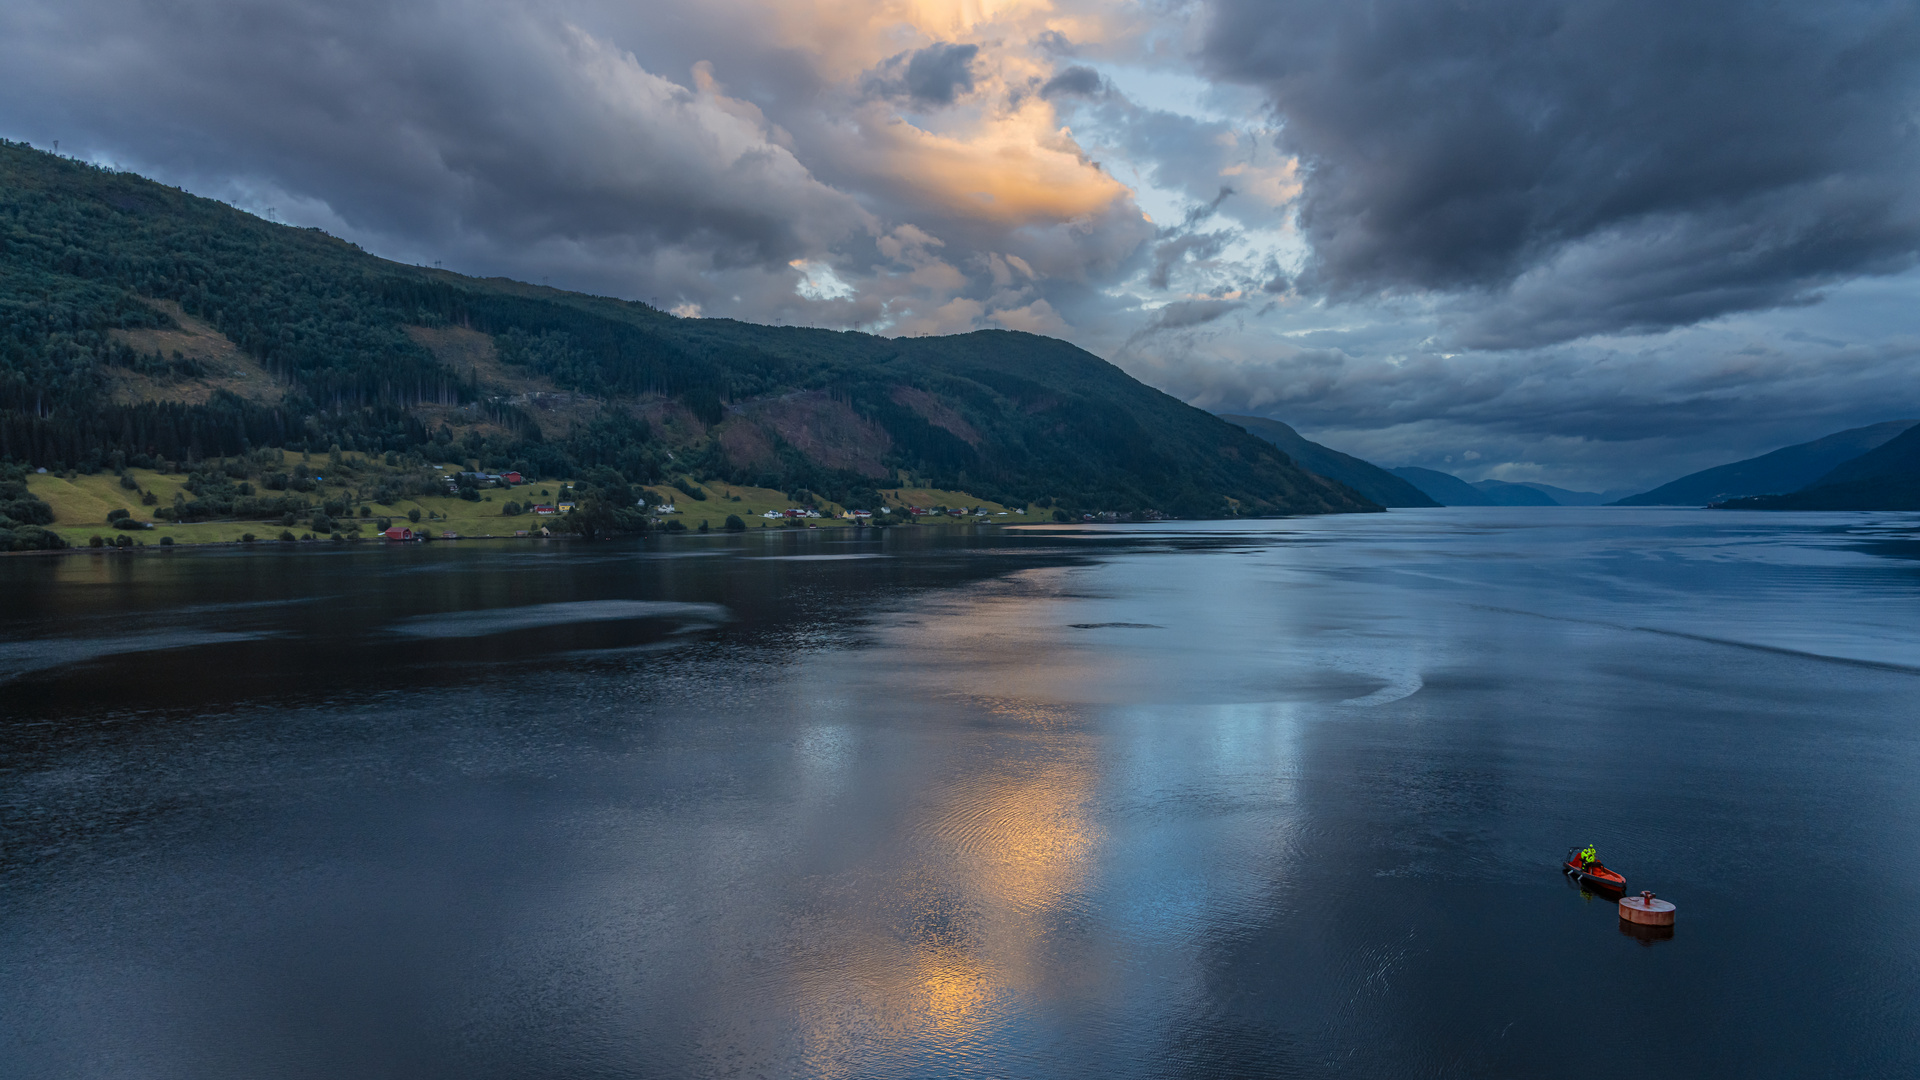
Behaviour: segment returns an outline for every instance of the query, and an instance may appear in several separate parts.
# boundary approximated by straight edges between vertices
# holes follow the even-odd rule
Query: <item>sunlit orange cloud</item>
[[[1048,33],[1085,45],[1138,33],[1148,23],[1134,4],[1088,4],[1030,0],[723,0],[738,20],[778,46],[807,58],[824,80],[856,99],[861,80],[890,58],[942,41],[979,45],[974,100],[917,125],[884,100],[856,105],[840,164],[891,188],[910,201],[928,201],[947,213],[1009,226],[1090,216],[1131,195],[1129,188],[1087,160],[1068,132],[1062,131],[1052,105],[1030,92],[1054,73],[1055,61],[1038,43]]]
[[[1069,137],[1050,127],[1054,117],[1051,106],[1037,100],[1012,114],[989,118],[960,133],[933,133],[896,118],[866,128],[869,170],[898,180],[956,214],[1013,225],[1042,220],[1068,220],[1098,213],[1116,201],[1132,196],[1128,187],[1082,157]]]
[[[1290,203],[1300,195],[1303,189],[1298,159],[1268,155],[1270,160],[1237,163],[1221,170],[1221,175],[1228,178],[1238,192],[1256,198],[1270,207],[1277,208]],[[1225,136],[1225,141],[1232,141],[1233,135]]]
[[[834,81],[854,79],[883,59],[939,41],[1023,48],[1050,31],[1076,43],[1101,42],[1138,31],[1148,23],[1144,14],[1132,3],[1053,2],[1049,0],[722,0],[748,20],[740,25],[759,27],[781,45],[810,55],[822,76]]]

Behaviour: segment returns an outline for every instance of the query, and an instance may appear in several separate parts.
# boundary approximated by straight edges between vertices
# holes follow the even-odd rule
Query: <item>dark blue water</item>
[[[0,1071],[11,1077],[991,1077],[1356,1076],[1914,1077],[1920,1067],[1920,517],[1558,509],[1460,509],[1262,523],[891,535],[878,542],[822,532],[608,544],[399,545],[0,558]],[[1570,887],[1554,868],[1569,845],[1590,842],[1632,881],[1680,905],[1670,940],[1623,934],[1612,903]]]

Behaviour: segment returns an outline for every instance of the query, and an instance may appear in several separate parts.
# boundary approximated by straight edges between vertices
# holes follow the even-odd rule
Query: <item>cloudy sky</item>
[[[137,171],[296,225],[317,225],[391,258],[651,301],[678,313],[916,334],[1005,327],[1065,337],[1202,408],[1270,415],[1373,461],[1591,489],[1632,488],[1839,429],[1920,412],[1920,4],[1905,0],[1782,4],[1767,0],[1207,0],[1197,3],[953,0],[15,0],[0,9],[0,135]]]

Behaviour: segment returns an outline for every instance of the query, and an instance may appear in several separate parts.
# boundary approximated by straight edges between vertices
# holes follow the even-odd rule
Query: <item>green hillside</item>
[[[0,459],[81,472],[237,457],[260,448],[402,456],[554,478],[610,469],[632,485],[687,479],[813,493],[845,506],[877,501],[877,488],[907,486],[966,492],[997,504],[1200,517],[1378,510],[1349,488],[1306,472],[1266,442],[1134,380],[1101,359],[1061,341],[1005,330],[916,339],[673,317],[645,305],[387,262],[319,231],[276,225],[173,188],[11,144],[0,144]]]
[[[1222,418],[1277,446],[1298,464],[1312,473],[1340,482],[1383,507],[1436,507],[1441,505],[1410,483],[1366,461],[1307,440],[1287,424],[1269,418],[1222,414]]]

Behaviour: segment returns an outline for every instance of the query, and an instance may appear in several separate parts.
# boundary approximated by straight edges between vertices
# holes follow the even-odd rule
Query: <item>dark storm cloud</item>
[[[1795,5],[1728,0],[1483,0],[1466,4],[1423,0],[1214,0],[1204,57],[1215,73],[1263,87],[1283,121],[1281,143],[1307,166],[1299,220],[1313,252],[1301,285],[1343,300],[1409,289],[1454,294],[1452,326],[1459,345],[1510,348],[1606,332],[1684,325],[1725,313],[1799,302],[1837,280],[1908,267],[1920,249],[1920,131],[1920,7],[1907,0]]]
[[[1061,71],[1046,82],[1039,91],[1042,97],[1051,98],[1064,95],[1090,96],[1099,92],[1104,84],[1102,77],[1092,68],[1076,65]]]
[[[1238,341],[1211,328],[1140,336],[1140,347],[1116,359],[1127,371],[1209,411],[1274,416],[1337,448],[1386,465],[1417,464],[1466,474],[1540,480],[1588,490],[1616,487],[1648,488],[1690,471],[1764,452],[1843,429],[1920,413],[1919,334],[1878,332],[1888,323],[1911,325],[1912,297],[1920,271],[1894,278],[1862,280],[1839,286],[1822,306],[1742,315],[1649,337],[1599,338],[1541,348],[1453,354],[1435,349],[1414,318],[1401,325],[1385,319],[1290,334],[1284,343]]]
[[[979,51],[979,45],[969,44],[938,43],[912,53],[906,60],[901,82],[906,92],[917,101],[933,104],[952,104],[959,94],[972,91],[974,84],[973,63]]]
[[[1153,249],[1152,266],[1148,276],[1148,283],[1155,289],[1167,289],[1175,269],[1189,259],[1202,260],[1218,255],[1235,234],[1230,231],[1207,233],[1185,233],[1157,243]]]
[[[734,269],[774,271],[866,226],[866,214],[851,197],[821,184],[784,148],[756,109],[708,86],[696,71],[691,88],[645,70],[629,55],[543,11],[508,3],[398,5],[360,0],[317,5],[181,0],[163,7],[126,0],[81,0],[46,10],[0,37],[0,62],[13,84],[7,120],[65,137],[69,145],[224,196],[253,189],[291,216],[363,237],[398,238],[382,247],[460,257],[466,269],[505,264],[524,275],[546,261],[563,268],[569,284],[639,295],[660,279]]]
[[[1146,327],[1147,331],[1184,329],[1210,323],[1244,306],[1241,302],[1215,299],[1188,300],[1168,303],[1158,311]]]

